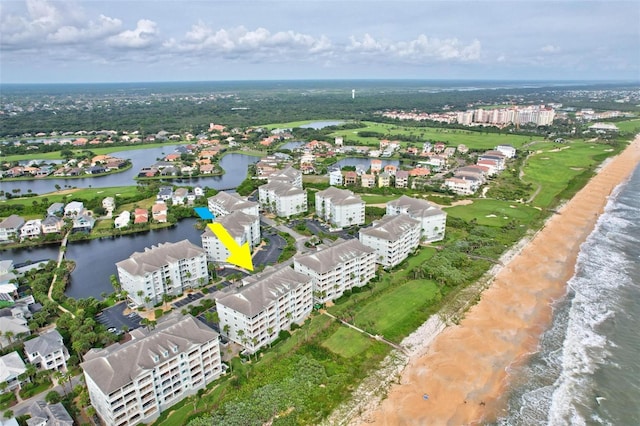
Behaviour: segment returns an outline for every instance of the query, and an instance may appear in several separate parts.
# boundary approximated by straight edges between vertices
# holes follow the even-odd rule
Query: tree
[[[61,397],[59,393],[55,391],[51,390],[53,391],[48,392],[45,397],[45,401],[49,404],[55,404],[60,402],[61,401]]]

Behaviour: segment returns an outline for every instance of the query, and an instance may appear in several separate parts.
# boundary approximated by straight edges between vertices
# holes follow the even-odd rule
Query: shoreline
[[[355,417],[339,423],[392,425],[401,424],[479,424],[493,421],[505,412],[509,372],[513,367],[525,363],[531,354],[536,352],[540,336],[548,327],[552,319],[552,304],[566,294],[567,282],[575,273],[575,266],[581,245],[592,232],[614,189],[627,180],[640,162],[640,134],[619,154],[603,163],[596,174],[578,193],[547,220],[542,228],[506,253],[507,261],[494,271],[488,287],[482,292],[480,301],[468,311],[458,325],[445,326],[420,331],[421,327],[403,342],[403,346],[413,340],[418,347],[412,347],[407,362],[400,366],[396,364],[389,383],[393,382],[383,402],[378,392],[370,403],[359,407]]]

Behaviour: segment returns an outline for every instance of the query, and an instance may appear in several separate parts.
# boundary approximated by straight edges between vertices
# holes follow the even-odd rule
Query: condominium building
[[[294,257],[294,269],[312,278],[314,301],[318,303],[322,303],[339,298],[347,290],[365,285],[375,276],[376,260],[375,250],[364,245],[356,239],[342,240],[328,247],[313,253],[298,256]]]
[[[66,362],[69,358],[69,354],[67,349],[64,345],[63,338],[57,330],[53,329],[40,335],[35,338],[24,342],[24,349],[29,362],[39,368],[49,370],[66,371],[67,367]]]
[[[266,177],[268,183],[276,182],[283,182],[288,183],[298,188],[302,188],[302,172],[296,169],[289,165],[281,170],[277,170],[273,172]]]
[[[184,290],[202,285],[208,281],[207,258],[204,250],[185,239],[179,242],[173,243],[169,242],[146,248],[144,252],[135,252],[128,258],[116,264],[119,279],[122,289],[127,291],[129,298],[138,305],[151,306],[162,301],[163,295],[180,295]]]
[[[341,228],[353,225],[359,225],[364,223],[365,219],[365,204],[359,196],[348,190],[339,189],[334,187],[330,187],[325,190],[317,192],[315,196],[316,215],[325,221],[330,223],[337,228]]]
[[[307,212],[307,194],[305,190],[286,182],[278,181],[273,181],[259,187],[259,200],[260,204],[264,210],[268,210],[280,217],[288,217]]]
[[[248,215],[240,211],[236,211],[228,215],[216,218],[215,222],[219,223],[224,227],[240,247],[247,242],[251,248],[260,244],[261,238],[259,223],[259,217]],[[225,262],[231,254],[228,249],[207,226],[205,230],[201,236],[203,249],[205,250],[208,260],[216,262]]]
[[[139,328],[130,333],[132,340],[122,344],[117,343],[102,349],[91,349],[84,357],[85,361],[81,365],[92,405],[105,424],[116,426],[133,425],[141,423],[151,423],[163,411],[186,397],[195,393],[220,376],[222,372],[218,333],[190,315],[182,316],[175,315],[160,323],[154,330]]]
[[[261,273],[244,278],[242,287],[223,295],[216,300],[217,311],[220,319],[220,329],[231,340],[244,346],[248,352],[252,353],[275,340],[281,330],[288,329],[294,323],[302,323],[312,310],[313,301],[311,277],[295,271],[288,266],[281,266],[277,268],[270,267]]]
[[[443,240],[445,233],[447,214],[441,209],[428,201],[414,198],[403,195],[398,199],[388,202],[386,208],[386,215],[392,215],[407,214],[412,218],[421,222],[421,240],[427,242]]]
[[[238,195],[221,191],[213,197],[208,198],[208,209],[217,217],[224,216],[236,211],[241,211],[246,214],[255,216],[259,216],[259,206],[257,202],[249,201],[249,200]]]
[[[400,214],[391,216],[386,215],[380,220],[374,221],[371,227],[361,229],[359,235],[360,241],[365,245],[374,249],[376,253],[376,262],[382,265],[386,268],[391,268],[401,263],[418,246],[420,241],[421,225],[420,221],[412,218],[406,214]]]

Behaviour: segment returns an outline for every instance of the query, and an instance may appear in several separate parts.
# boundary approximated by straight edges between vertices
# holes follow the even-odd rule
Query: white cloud
[[[479,59],[482,51],[480,40],[474,40],[470,43],[465,45],[456,38],[443,39],[435,38],[430,38],[423,34],[420,35],[415,39],[407,41],[398,41],[394,42],[385,40],[377,40],[367,32],[360,40],[355,37],[350,37],[350,44],[346,48],[347,51],[369,55],[370,54],[382,54],[390,56],[393,58],[405,60],[409,62],[416,62],[427,59],[431,59],[445,61],[475,61]]]
[[[547,45],[543,46],[540,50],[545,53],[555,53],[560,52],[561,48],[550,44]]]
[[[157,24],[153,21],[145,19],[142,19],[137,22],[137,27],[133,30],[126,30],[118,34],[112,36],[107,39],[107,44],[113,47],[126,48],[143,48],[152,44],[155,40],[158,33],[157,28]]]
[[[100,15],[98,22],[89,21],[85,28],[69,25],[60,27],[55,32],[51,33],[47,36],[47,40],[53,43],[79,43],[116,34],[122,26],[122,21],[118,19]]]

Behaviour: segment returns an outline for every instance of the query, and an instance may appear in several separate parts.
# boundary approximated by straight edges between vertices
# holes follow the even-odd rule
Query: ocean
[[[508,406],[505,413],[494,425],[640,425],[640,165],[629,179],[615,190],[609,200],[604,214],[600,216],[596,227],[581,248],[574,275],[569,282],[566,296],[555,303],[552,326],[541,336],[538,350],[525,365],[509,370],[512,381],[508,395]]]

